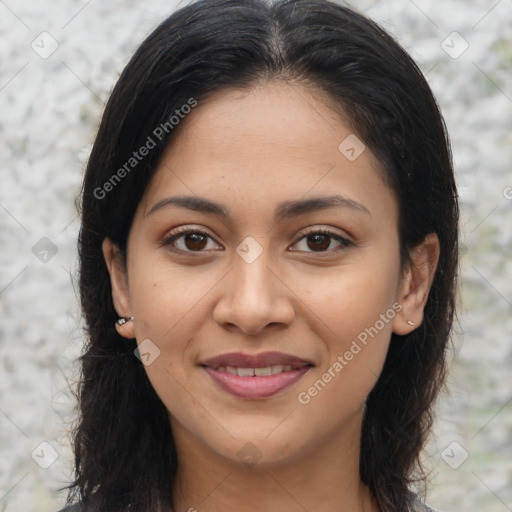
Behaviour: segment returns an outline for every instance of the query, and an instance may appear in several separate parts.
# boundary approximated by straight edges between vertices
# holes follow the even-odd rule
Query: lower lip
[[[219,371],[209,367],[202,367],[210,376],[222,389],[235,396],[240,398],[255,399],[266,398],[272,396],[296,383],[311,367],[308,366],[293,370],[274,375],[266,376],[243,377],[226,372]]]

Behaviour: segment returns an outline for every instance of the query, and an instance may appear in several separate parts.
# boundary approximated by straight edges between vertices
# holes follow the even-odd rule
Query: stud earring
[[[415,323],[411,322],[413,321],[408,320],[407,323],[412,326],[415,326]]]
[[[132,317],[123,317],[119,318],[116,322],[116,325],[121,326],[128,322],[132,322],[134,319],[133,315]]]

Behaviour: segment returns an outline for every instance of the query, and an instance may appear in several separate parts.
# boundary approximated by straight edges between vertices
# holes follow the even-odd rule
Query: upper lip
[[[311,362],[296,356],[278,352],[266,352],[252,355],[236,352],[219,355],[203,361],[200,365],[209,367],[214,369],[227,366],[243,368],[262,368],[277,365],[288,365],[294,368],[298,368],[306,366],[312,366]]]

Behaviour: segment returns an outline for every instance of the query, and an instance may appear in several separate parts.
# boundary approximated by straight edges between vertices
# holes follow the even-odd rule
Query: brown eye
[[[304,234],[294,245],[292,250],[294,251],[310,253],[332,253],[336,251],[354,245],[351,241],[343,237],[336,233],[323,229],[314,229]]]
[[[210,235],[201,231],[190,229],[186,229],[173,233],[166,238],[161,243],[162,245],[167,247],[174,252],[181,253],[198,253],[222,249],[213,239]]]
[[[208,237],[203,234],[199,233],[189,233],[184,235],[184,243],[187,248],[188,249],[193,251],[197,250],[201,250],[205,248],[207,244],[207,239]]]
[[[307,237],[307,244],[310,249],[314,251],[323,251],[328,249],[331,243],[331,236],[323,234],[314,234]]]

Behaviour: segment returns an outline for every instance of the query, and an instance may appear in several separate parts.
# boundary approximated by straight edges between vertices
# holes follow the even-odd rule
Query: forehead
[[[338,193],[361,199],[371,193],[367,200],[386,208],[393,208],[394,196],[382,179],[383,170],[374,156],[364,145],[341,115],[341,111],[321,91],[301,85],[276,81],[258,85],[248,90],[222,90],[202,101],[181,121],[174,138],[166,149],[145,194],[144,208],[172,193],[200,196],[248,207],[307,196]]]
[[[324,153],[327,147],[338,149],[340,135],[345,131],[352,132],[347,122],[342,120],[342,108],[338,106],[321,90],[296,83],[275,80],[267,83],[260,83],[247,90],[237,90],[229,89],[217,91],[203,101],[182,121],[175,138],[168,147],[168,151],[176,154],[190,143],[200,147],[202,157],[207,150],[211,158],[223,160],[230,156],[245,160],[250,165],[249,159],[257,157],[256,164],[261,159],[280,156],[287,159],[300,159],[306,155],[326,158],[332,160],[332,155]],[[270,155],[261,150],[272,151]]]

